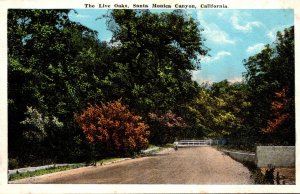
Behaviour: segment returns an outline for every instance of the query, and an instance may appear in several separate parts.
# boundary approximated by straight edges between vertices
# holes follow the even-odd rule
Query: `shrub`
[[[15,169],[19,167],[19,164],[17,159],[8,159],[8,169]]]
[[[77,123],[79,124],[83,131],[88,141],[89,142],[95,144],[100,143],[106,146],[106,150],[101,150],[108,152],[112,149],[115,151],[126,154],[140,151],[142,149],[147,148],[148,144],[148,139],[149,131],[147,131],[149,127],[141,121],[141,117],[133,114],[128,110],[127,106],[123,105],[120,100],[117,101],[109,102],[105,104],[97,105],[89,105],[76,119]]]
[[[176,137],[183,136],[184,136],[186,129],[190,127],[190,126],[186,124],[183,118],[178,116],[174,113],[171,111],[169,111],[165,113],[160,115],[155,113],[149,113],[148,116],[150,119],[150,123],[152,131],[151,132],[151,142],[158,144],[163,144],[170,143],[175,141]]]
[[[63,127],[63,123],[59,121],[57,117],[53,116],[49,117],[45,116],[36,109],[31,107],[27,106],[27,110],[25,113],[26,117],[25,120],[20,122],[22,124],[27,126],[28,128],[29,129],[24,132],[24,138],[33,141],[37,141],[41,142],[42,141],[48,136],[47,131],[47,129],[53,129],[53,127],[57,128],[61,128]]]

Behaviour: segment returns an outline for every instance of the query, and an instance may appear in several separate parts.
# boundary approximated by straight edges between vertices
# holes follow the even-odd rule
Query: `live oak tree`
[[[203,87],[196,98],[194,100],[189,106],[190,111],[194,114],[195,122],[195,127],[200,129],[200,131],[202,127],[203,134],[205,137],[216,138],[225,138],[229,140],[233,144],[237,143],[241,144],[241,143],[245,144],[247,142],[242,140],[245,140],[249,134],[245,134],[245,119],[249,115],[247,110],[250,105],[250,102],[248,102],[248,98],[247,85],[244,83],[230,83],[226,80],[222,81],[214,84],[208,88]],[[241,140],[239,143],[237,140]]]
[[[9,122],[8,131],[9,155],[17,155],[20,160],[34,160],[36,156],[48,152],[44,150],[52,147],[50,143],[47,148],[43,144],[43,142],[28,141],[22,137],[26,131],[28,132],[27,128],[33,126],[21,125],[21,122],[25,120],[26,107],[32,107],[44,116],[48,116],[48,111],[53,111],[52,107],[47,105],[53,101],[44,98],[53,98],[52,89],[55,85],[52,73],[50,76],[48,68],[52,68],[59,63],[58,59],[61,54],[60,52],[62,48],[59,43],[62,25],[68,10],[51,11],[31,10],[8,10],[8,84]],[[48,134],[45,130],[45,135]]]
[[[113,90],[114,98],[122,98],[134,111],[146,118],[149,112],[159,114],[163,114],[169,111],[182,115],[186,103],[192,100],[196,95],[199,89],[197,83],[191,80],[191,71],[200,68],[199,56],[203,56],[207,54],[207,50],[204,43],[199,26],[191,17],[178,10],[170,13],[153,14],[148,10],[113,10],[108,18],[108,26],[113,33],[113,37],[112,42],[119,43],[119,46],[115,47],[113,52],[115,56],[113,66],[113,71],[109,73],[108,79],[113,83],[114,87],[119,88]],[[163,125],[157,132],[153,131],[152,135],[157,136],[165,134]]]
[[[147,121],[149,112],[161,114],[172,111],[180,116],[185,114],[182,107],[196,95],[199,88],[196,82],[191,80],[191,71],[199,67],[198,57],[207,53],[198,25],[192,18],[179,11],[171,13],[154,14],[146,10],[142,11],[134,10],[113,10],[108,21],[112,21],[110,28],[113,32],[113,40],[109,43],[100,41],[96,32],[78,23],[70,21],[69,16],[70,10],[33,10],[23,9],[17,10],[9,9],[8,14],[8,104],[9,124],[8,128],[9,158],[16,158],[22,163],[58,161],[80,161],[85,160],[86,154],[89,150],[89,146],[82,131],[75,123],[74,115],[78,113],[89,104],[99,104],[120,99],[126,103],[131,111],[143,117]],[[35,134],[31,139],[28,134]],[[161,130],[165,130],[162,125]]]
[[[118,95],[128,97],[124,100],[130,104],[132,108],[136,108],[146,112],[155,111],[165,112],[175,104],[182,103],[191,98],[196,90],[196,83],[191,80],[191,70],[195,70],[199,64],[196,62],[197,56],[206,54],[197,24],[191,18],[185,17],[176,12],[169,14],[154,14],[148,11],[126,10],[113,10],[109,24],[113,33],[113,41],[120,42],[121,46],[114,48],[117,56],[114,63],[115,69],[110,76],[115,83],[119,83],[121,90]]]
[[[29,161],[33,161],[42,158],[52,160],[70,160],[75,158],[83,152],[77,153],[79,149],[77,143],[81,136],[78,129],[74,128],[74,113],[86,106],[89,101],[101,101],[104,95],[100,87],[102,83],[100,78],[105,74],[105,57],[100,57],[107,53],[107,46],[97,40],[97,33],[77,23],[70,21],[68,17],[69,10],[8,10],[8,91],[9,113],[9,153],[10,157],[19,157],[20,160]],[[64,126],[63,128],[53,126],[45,128],[45,136],[44,141],[40,142],[33,139],[27,139],[23,137],[33,128],[32,124],[24,123],[27,107],[31,107],[44,117],[53,118],[57,118],[58,122],[62,122]],[[34,120],[34,117],[28,119]],[[102,68],[97,68],[102,65]]]
[[[227,138],[230,144],[234,144],[241,148],[244,146],[248,148],[253,147],[258,144],[291,145],[295,145],[295,79],[294,70],[295,66],[294,51],[294,26],[277,33],[277,40],[271,45],[266,45],[264,49],[259,53],[245,60],[244,64],[247,71],[244,75],[245,80],[241,83],[231,84],[225,80],[206,88],[204,87],[200,90],[199,95],[187,106],[194,124],[192,128],[199,129],[204,137],[221,138]]]
[[[260,142],[282,145],[294,145],[295,141],[295,68],[294,37],[294,26],[286,29],[282,32],[278,32],[276,42],[272,45],[266,45],[264,49],[259,53],[246,59],[244,62],[247,72],[245,76],[250,89],[250,100],[252,105],[250,108],[249,126],[257,133],[257,141]]]

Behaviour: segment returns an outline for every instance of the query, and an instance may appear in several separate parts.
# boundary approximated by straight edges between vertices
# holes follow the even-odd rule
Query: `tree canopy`
[[[244,61],[244,64],[247,70],[245,77],[249,86],[250,96],[249,98],[252,105],[250,109],[250,118],[248,119],[251,127],[258,131],[262,136],[258,141],[277,144],[292,145],[295,143],[295,75],[294,30],[293,26],[286,29],[282,32],[278,32],[276,42],[272,45],[266,45],[264,49],[259,53]]]
[[[107,17],[107,24],[114,34],[110,43],[100,41],[96,32],[78,23],[70,21],[68,15],[71,10],[16,10],[10,9],[8,13],[8,72],[9,76],[8,91],[9,113],[9,157],[16,158],[23,162],[46,162],[50,160],[61,161],[84,160],[90,147],[82,129],[75,122],[76,115],[91,104],[100,104],[121,99],[134,114],[140,115],[145,122],[150,123],[149,113],[164,114],[171,110],[177,115],[185,104],[193,99],[199,89],[197,83],[191,79],[191,70],[197,69],[200,65],[197,57],[207,53],[198,25],[194,20],[180,11],[169,13],[154,14],[146,10],[112,10]],[[162,125],[158,130],[152,130],[154,139],[165,129]]]
[[[127,153],[133,154],[147,147],[148,143],[157,144],[171,143],[177,138],[226,138],[233,144],[259,144],[293,145],[295,141],[295,119],[294,28],[292,27],[278,33],[276,43],[266,46],[261,52],[243,61],[246,69],[243,82],[231,83],[226,80],[205,87],[192,80],[192,71],[200,69],[202,57],[208,54],[209,49],[205,45],[201,27],[196,21],[182,10],[176,10],[170,13],[153,13],[148,10],[124,10],[120,9],[110,10],[106,16],[107,26],[114,34],[109,42],[99,40],[97,32],[69,19],[70,10],[8,9],[8,18],[8,147],[9,157],[17,160],[22,165],[37,163],[85,161],[91,159],[91,154],[98,150],[98,157],[104,157],[109,155]]]

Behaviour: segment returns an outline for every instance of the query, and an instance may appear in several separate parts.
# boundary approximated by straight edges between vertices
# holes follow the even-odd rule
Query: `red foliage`
[[[117,101],[109,102],[105,104],[97,105],[93,106],[91,105],[84,110],[82,114],[75,119],[82,129],[87,139],[90,143],[97,142],[102,142],[108,146],[112,146],[116,150],[127,150],[136,151],[148,147],[148,140],[147,138],[149,134],[148,125],[142,122],[140,116],[134,115],[130,112],[126,106],[122,104],[120,100]]]
[[[175,114],[170,111],[168,111],[168,112],[160,116],[154,113],[150,113],[148,114],[151,120],[156,121],[158,121],[160,124],[169,128],[175,128],[173,127],[183,128],[187,128],[188,126],[181,117],[179,117]]]
[[[277,128],[278,130],[279,126],[283,124],[290,116],[290,114],[285,111],[286,108],[290,102],[291,99],[287,98],[287,94],[286,96],[287,90],[285,89],[280,90],[282,91],[276,92],[275,91],[276,101],[275,99],[272,103],[272,110],[273,112],[272,119],[269,120],[268,123],[267,127],[261,130],[265,133],[273,133]]]

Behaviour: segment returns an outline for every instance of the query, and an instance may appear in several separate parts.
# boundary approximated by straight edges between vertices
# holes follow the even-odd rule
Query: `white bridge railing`
[[[193,140],[180,140],[176,142],[173,143],[176,145],[178,146],[176,147],[189,147],[202,146],[206,146],[222,144],[224,143],[224,140],[214,140],[210,139],[202,140],[197,140],[191,139]]]
[[[212,144],[212,140],[180,140],[179,142],[178,140],[177,146],[180,147],[186,147],[201,146],[207,146]]]

